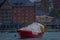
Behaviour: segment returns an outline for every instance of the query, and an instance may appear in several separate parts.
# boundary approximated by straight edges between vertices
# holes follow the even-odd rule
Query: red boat
[[[19,33],[20,36],[20,38],[41,38],[43,36],[44,33],[44,26],[38,23],[34,23],[29,26],[25,29],[24,27],[23,29],[19,29],[17,31]],[[38,32],[36,31],[36,28],[38,28],[37,30],[38,30]],[[40,30],[38,30],[40,28]],[[37,27],[36,24],[37,24]],[[38,25],[40,25],[38,26]],[[35,28],[33,29],[33,28]],[[33,30],[35,30],[33,31]],[[28,28],[29,27],[29,28]],[[30,29],[30,30],[29,30]],[[35,32],[34,31],[35,31]],[[36,32],[36,33],[35,32]],[[37,34],[36,34],[37,33]]]
[[[44,32],[40,32],[40,33],[36,35],[31,32],[31,31],[20,30],[16,31],[19,33],[20,38],[41,38],[43,36]]]

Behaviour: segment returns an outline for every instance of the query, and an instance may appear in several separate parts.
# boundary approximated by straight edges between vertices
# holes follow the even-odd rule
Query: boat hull
[[[33,34],[31,31],[19,30],[17,31],[21,39],[22,38],[41,38],[43,36],[44,32],[40,32],[39,34]]]

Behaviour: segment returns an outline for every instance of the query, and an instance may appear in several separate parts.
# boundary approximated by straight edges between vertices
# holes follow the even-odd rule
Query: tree
[[[25,26],[29,25],[28,24],[28,21],[26,20],[22,20],[22,24]]]
[[[55,18],[60,18],[60,9],[53,9],[50,14],[50,16],[57,17]]]

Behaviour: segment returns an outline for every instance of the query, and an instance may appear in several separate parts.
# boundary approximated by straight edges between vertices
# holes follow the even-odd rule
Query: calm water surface
[[[1,33],[0,31],[0,40],[60,40],[60,32],[45,32],[44,36],[41,38],[37,38],[25,39],[20,39],[18,33],[11,33],[5,32]]]

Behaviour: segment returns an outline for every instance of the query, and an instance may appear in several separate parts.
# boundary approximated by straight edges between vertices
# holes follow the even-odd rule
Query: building
[[[5,28],[5,30],[10,29],[12,28],[13,30],[13,27],[11,26],[12,22],[11,18],[12,20],[12,15],[11,17],[12,13],[12,7],[9,6],[7,1],[3,2],[5,3],[0,7],[0,11],[1,17],[0,15],[1,19],[0,20],[1,20],[0,24],[1,22],[0,27],[0,31],[4,30]],[[16,28],[14,28],[14,29],[15,29]]]
[[[35,20],[35,16],[34,12],[35,14],[35,10],[34,6],[32,6],[26,7],[28,6],[24,7],[26,6],[19,8],[13,8],[13,12],[12,15],[13,13],[12,17],[13,23],[15,22],[20,23],[28,22],[28,24],[34,22]],[[25,24],[26,24],[27,23],[25,23]]]
[[[40,4],[37,6],[36,5],[37,9],[37,10],[41,10],[44,11],[49,12],[48,0],[42,0]],[[38,3],[39,3],[39,2],[38,1]]]
[[[49,15],[49,11],[48,0],[40,0],[42,1],[35,2],[35,6],[36,12],[35,10],[36,15]]]
[[[25,23],[26,25],[25,21],[26,22],[28,22],[27,25],[28,24],[34,22],[35,21],[34,17],[35,19],[35,9],[34,4],[33,4],[28,0],[16,0],[18,1],[14,0],[16,1],[11,0],[7,1],[9,2],[9,4],[12,8],[12,19],[13,23]],[[12,1],[12,2],[11,3],[11,1]],[[30,20],[31,20],[31,21],[30,22]]]
[[[45,29],[51,29],[52,27],[53,26],[54,26],[52,22],[52,21],[54,18],[50,16],[44,15],[40,15],[42,16],[36,16],[36,21],[44,25]]]
[[[12,11],[12,7],[9,6],[7,0],[0,8],[0,13],[1,11],[0,15],[1,13],[1,23],[4,24],[11,24],[12,23],[11,18]]]
[[[11,0],[8,0],[4,2],[4,4],[0,7],[0,15],[2,15],[0,17],[1,20],[0,21],[1,23],[5,25],[12,25],[12,24],[15,25],[15,24],[19,24],[20,25],[20,23],[22,23],[23,20],[24,22],[27,21],[28,22],[28,24],[34,22],[35,20],[34,18],[35,18],[35,14],[34,14],[35,13],[35,8],[34,5],[31,3],[23,0],[23,1],[21,0],[22,1],[18,0],[18,1],[20,1],[20,2],[16,2],[16,0],[15,0],[15,2]],[[13,2],[11,3],[11,1]],[[13,4],[13,5],[12,4]],[[14,5],[14,6],[13,6]],[[31,20],[31,21],[30,21]]]
[[[51,13],[49,14],[54,17],[55,17],[54,22],[53,20],[54,23],[52,24],[56,23],[56,26],[57,24],[60,28],[59,24],[60,26],[60,0],[52,0],[53,6],[54,7]],[[56,20],[58,21],[55,21]]]
[[[54,8],[59,9],[60,9],[60,0],[53,0],[54,6]]]
[[[52,23],[53,17],[45,15],[41,15],[43,16],[36,16],[36,21],[42,24],[46,25],[50,25],[51,21]]]
[[[1,15],[1,9],[0,11],[0,23],[2,23],[2,15],[1,17],[2,13]]]

